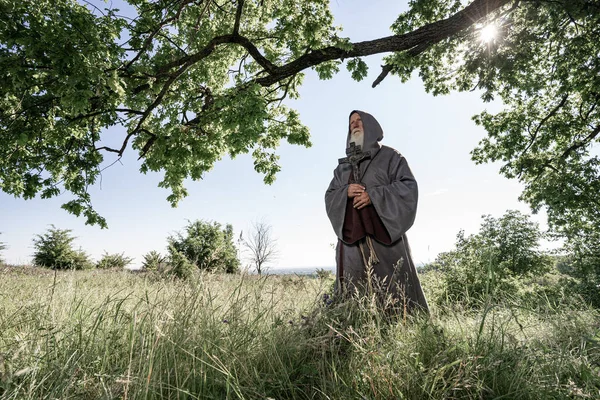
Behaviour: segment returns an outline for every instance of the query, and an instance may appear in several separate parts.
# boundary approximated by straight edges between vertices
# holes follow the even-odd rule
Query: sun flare
[[[498,30],[497,26],[493,24],[488,24],[490,25],[483,26],[480,31],[480,37],[481,41],[485,43],[489,43],[496,39],[496,38],[498,34]]]

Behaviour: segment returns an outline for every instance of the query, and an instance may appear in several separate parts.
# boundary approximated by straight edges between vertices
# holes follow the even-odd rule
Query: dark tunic
[[[383,133],[377,121],[369,114],[357,111],[361,117],[364,130],[364,151],[370,151],[371,157],[360,162],[361,183],[365,185],[372,204],[360,210],[353,209],[352,200],[347,197],[348,186],[352,181],[352,167],[348,164],[340,164],[334,171],[334,177],[325,195],[326,210],[338,239],[336,250],[337,274],[337,287],[341,289],[362,288],[367,278],[367,267],[364,260],[370,260],[372,247],[379,262],[371,264],[373,275],[381,290],[396,301],[396,305],[409,310],[417,307],[428,311],[428,306],[411,255],[405,232],[413,225],[416,214],[418,194],[417,184],[403,156],[392,148],[380,145],[379,141],[383,138]],[[347,146],[351,135],[348,133]]]
[[[347,201],[346,210],[343,228],[343,240],[347,243],[353,244],[368,235],[372,236],[382,243],[387,244],[391,244],[391,239],[386,229],[374,208],[372,204],[368,205],[360,210],[354,209],[352,201]],[[349,184],[353,183],[352,174],[350,174]]]

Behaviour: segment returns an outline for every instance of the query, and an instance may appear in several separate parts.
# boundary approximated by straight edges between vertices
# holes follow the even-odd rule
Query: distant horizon
[[[270,268],[272,267],[263,268],[263,273],[273,271],[284,271],[282,270],[289,271],[307,271],[321,269],[329,270],[333,271],[337,270],[335,265],[330,266],[309,266],[287,267],[280,267]],[[418,269],[424,266],[428,263],[416,262],[415,265]],[[247,271],[256,273],[256,268],[251,268]]]

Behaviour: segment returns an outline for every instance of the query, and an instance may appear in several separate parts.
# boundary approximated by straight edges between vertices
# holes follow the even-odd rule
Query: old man
[[[376,287],[386,302],[386,306],[401,310],[410,311],[417,309],[428,311],[428,306],[417,275],[405,233],[414,223],[417,208],[418,192],[417,184],[405,159],[399,152],[379,143],[383,138],[382,128],[373,116],[357,110],[351,112],[346,145],[347,157],[340,160],[325,196],[326,210],[338,239],[336,250],[337,274],[337,289],[342,292],[364,289],[367,282],[371,283],[368,287]]]

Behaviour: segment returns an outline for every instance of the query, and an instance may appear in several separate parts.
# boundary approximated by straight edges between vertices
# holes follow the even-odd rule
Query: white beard
[[[356,146],[361,146],[361,150],[365,150],[363,149],[364,139],[364,132],[363,132],[359,130],[356,130],[351,133],[350,142],[351,143],[355,143]]]

